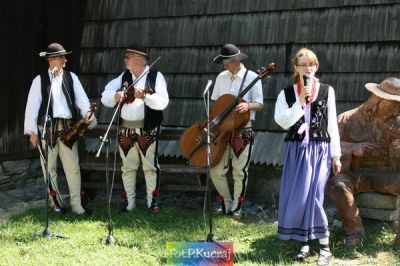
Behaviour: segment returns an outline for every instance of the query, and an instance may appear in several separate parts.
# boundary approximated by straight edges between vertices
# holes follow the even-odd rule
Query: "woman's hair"
[[[295,70],[295,66],[299,65],[298,64],[299,59],[304,56],[306,56],[310,59],[311,63],[311,64],[316,65],[317,69],[319,68],[319,62],[317,57],[315,53],[312,51],[306,48],[301,48],[296,54],[294,58],[293,57],[292,62],[293,78],[293,79],[296,84],[299,80],[299,76],[297,72]]]

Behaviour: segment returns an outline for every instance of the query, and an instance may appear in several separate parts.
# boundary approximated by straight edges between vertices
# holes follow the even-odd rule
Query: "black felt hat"
[[[234,61],[239,61],[243,60],[247,58],[247,55],[239,50],[240,49],[233,44],[225,44],[221,49],[220,55],[217,56],[212,60],[216,63],[221,63],[226,64],[230,63]]]
[[[50,44],[49,44],[46,50],[47,51],[40,52],[39,55],[41,57],[47,57],[45,58],[60,56],[66,55],[72,53],[71,51],[66,51],[64,47],[61,45],[57,43],[52,43]]]
[[[128,46],[126,51],[129,52],[135,53],[145,56],[147,58],[149,57],[149,53],[148,53],[147,49],[139,44],[132,44]]]

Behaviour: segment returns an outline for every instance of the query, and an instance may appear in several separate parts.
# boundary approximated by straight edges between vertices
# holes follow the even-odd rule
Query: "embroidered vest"
[[[75,107],[75,96],[73,86],[73,80],[70,72],[65,70],[63,72],[63,76],[62,91],[67,103],[69,110],[72,115],[72,120],[76,122],[77,120],[77,110]],[[43,119],[45,115],[51,86],[50,80],[49,76],[47,72],[40,74],[41,80],[41,90],[42,100],[39,111],[38,118],[38,122]],[[51,99],[49,107],[49,116],[53,119],[52,101]]]
[[[160,110],[156,110],[152,109],[145,104],[144,117],[144,124],[143,129],[146,130],[150,130],[156,127],[160,126],[163,120],[163,112]],[[153,89],[155,92],[155,85],[158,71],[151,68],[147,75],[146,79],[146,83],[145,87]],[[132,75],[130,71],[126,70],[123,75],[122,78],[122,84],[127,81],[129,85],[133,83]]]
[[[328,109],[327,105],[329,89],[329,85],[320,83],[320,86],[317,98],[311,105],[310,123],[309,136],[310,140],[316,140],[330,142],[330,138],[329,134],[327,130],[328,122]],[[306,133],[298,134],[298,130],[305,120],[304,115],[290,128],[288,133],[286,137],[285,136],[285,141],[302,141]],[[285,96],[288,106],[290,107],[296,102],[296,98],[293,86],[284,89]]]

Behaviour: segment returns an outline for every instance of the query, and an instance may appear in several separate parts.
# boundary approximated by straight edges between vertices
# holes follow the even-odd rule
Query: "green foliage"
[[[44,228],[44,214],[42,209],[30,210],[23,214],[12,217],[0,224],[0,265],[164,265],[166,261],[165,254],[167,241],[201,241],[205,239],[208,232],[202,212],[185,210],[178,206],[164,207],[160,214],[149,213],[147,209],[139,208],[130,213],[124,214],[115,209],[112,214],[114,225],[114,235],[119,243],[112,245],[105,245],[101,241],[108,233],[105,211],[103,207],[97,206],[92,216],[88,217],[81,217],[70,213],[60,216],[51,216],[52,223],[50,227],[54,233],[61,233],[67,238],[44,238],[40,236]],[[246,217],[240,222],[235,221],[228,216],[214,218],[214,233],[219,241],[234,242],[235,265],[280,265],[291,264],[291,259],[298,249],[298,244],[293,241],[281,241],[276,238],[276,222],[258,217]],[[343,244],[343,234],[341,230],[333,231],[330,245],[335,257],[330,265],[343,265],[355,263],[359,265],[400,265],[400,251],[393,248],[394,232],[390,225],[382,222],[372,221],[365,221],[367,235],[361,245],[351,252],[346,250]],[[313,240],[311,248],[316,253],[306,262],[314,263],[317,258],[318,248],[318,243]]]

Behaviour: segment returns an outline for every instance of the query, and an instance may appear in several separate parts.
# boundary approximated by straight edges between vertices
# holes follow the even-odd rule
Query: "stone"
[[[7,207],[7,212],[18,213],[26,210],[28,206],[28,203],[21,201],[17,201],[19,202],[14,202]]]
[[[361,216],[361,217],[366,218],[381,220],[388,221],[393,221],[398,219],[399,218],[399,214],[400,208],[394,210],[376,209],[370,208],[359,208]]]
[[[325,208],[326,216],[327,214],[328,223],[330,224],[334,222],[335,221],[336,209],[337,208],[330,207],[329,208]]]
[[[13,175],[25,173],[29,173],[28,172],[30,168],[30,160],[26,159],[28,160],[7,161],[3,162],[2,164],[4,169],[3,169],[5,174],[9,175]]]
[[[355,199],[358,207],[362,208],[383,209],[394,210],[400,207],[400,196],[395,195],[385,194],[374,192],[368,192],[366,193],[359,193],[355,195]]]
[[[338,229],[342,228],[342,222],[340,220],[336,219],[334,219],[331,226],[332,229]]]
[[[11,176],[7,176],[0,174],[0,183],[1,183],[9,181],[10,177]]]

